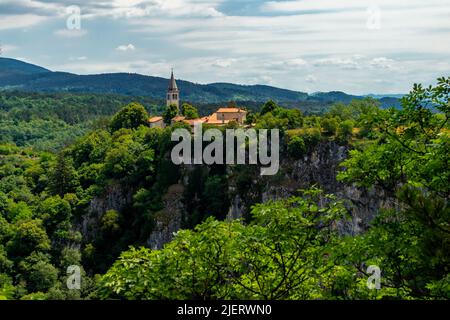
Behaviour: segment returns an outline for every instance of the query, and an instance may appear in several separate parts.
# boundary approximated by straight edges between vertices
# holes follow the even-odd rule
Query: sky
[[[62,0],[0,0],[0,41],[3,56],[22,60],[54,70],[84,74],[118,72],[129,72],[168,78],[173,67],[176,78],[201,83],[228,82],[242,84],[262,84],[311,93],[319,91],[342,91],[353,94],[385,94],[408,93],[414,83],[433,84],[438,77],[450,76],[450,0],[301,0],[279,1],[253,0]]]

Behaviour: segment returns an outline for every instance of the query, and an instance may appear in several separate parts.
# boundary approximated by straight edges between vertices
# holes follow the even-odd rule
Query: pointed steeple
[[[174,75],[173,70],[172,68],[171,77],[169,83],[167,95],[167,106],[174,105],[176,105],[179,109],[179,92]]]
[[[169,83],[169,87],[168,89],[169,91],[173,91],[178,90],[175,78],[174,77],[173,69],[172,67],[171,78]]]

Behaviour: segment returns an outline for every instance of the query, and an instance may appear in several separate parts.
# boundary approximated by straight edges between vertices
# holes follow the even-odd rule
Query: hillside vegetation
[[[156,216],[163,215],[166,191],[181,180],[180,167],[173,164],[169,155],[174,143],[170,138],[172,130],[185,124],[176,124],[163,129],[150,129],[145,122],[151,110],[136,103],[129,104],[100,126],[55,152],[41,151],[26,147],[27,139],[19,146],[9,143],[0,144],[0,299],[421,299],[450,299],[450,229],[449,188],[450,172],[448,162],[450,147],[450,78],[442,78],[435,87],[425,88],[417,84],[402,100],[402,108],[385,110],[372,98],[345,104],[336,104],[322,116],[302,114],[299,110],[284,108],[270,100],[256,112],[250,113],[247,121],[259,129],[281,129],[282,158],[296,160],[312,152],[321,141],[331,141],[351,148],[350,157],[342,162],[342,170],[336,173],[343,183],[358,185],[369,190],[376,187],[395,197],[397,206],[378,212],[367,231],[357,235],[342,234],[337,227],[349,214],[342,200],[313,186],[285,199],[253,204],[248,215],[237,221],[226,221],[229,171],[226,165],[211,165],[206,176],[199,170],[192,170],[190,182],[183,194],[188,207],[182,230],[159,251],[148,248],[146,239],[155,227]],[[30,111],[38,114],[42,108],[65,123],[83,124],[82,114],[71,109],[69,104],[66,112],[51,106],[31,106]],[[95,200],[109,191],[124,199],[122,206],[103,212],[95,211]],[[82,290],[70,290],[66,288],[67,266],[82,266]],[[109,103],[87,102],[88,96],[63,96],[62,99],[82,99],[76,102],[94,115],[99,107],[114,113]],[[381,268],[381,290],[371,290],[366,286],[371,264]],[[236,168],[239,189],[246,189],[254,182],[248,178],[249,165]],[[13,113],[7,101],[3,115],[10,118]],[[6,100],[22,99],[11,94]]]

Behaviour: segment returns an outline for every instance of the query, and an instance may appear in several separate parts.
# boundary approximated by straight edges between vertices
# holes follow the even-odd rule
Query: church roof
[[[183,121],[187,118],[183,116],[176,116],[173,118],[172,119],[173,122],[178,122]]]
[[[204,123],[211,124],[220,124],[226,124],[230,122],[229,120],[219,120],[217,116],[217,113],[214,113],[208,117],[204,117]]]
[[[171,91],[176,91],[178,90],[175,78],[174,77],[173,71],[172,69],[171,78],[169,82],[169,85],[168,90]]]
[[[148,119],[149,124],[150,123],[153,123],[158,122],[163,120],[163,117],[157,116],[156,117],[152,117]]]
[[[217,113],[235,113],[246,112],[245,110],[238,108],[232,108],[226,107],[224,108],[219,108],[217,111]]]

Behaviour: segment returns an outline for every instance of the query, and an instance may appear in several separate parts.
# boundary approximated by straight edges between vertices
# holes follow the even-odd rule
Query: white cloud
[[[18,49],[18,47],[14,45],[6,44],[1,44],[0,42],[0,47],[1,51],[0,52],[4,54],[7,53],[5,54],[12,52],[10,51],[14,51]]]
[[[17,29],[30,27],[46,20],[46,17],[41,16],[32,14],[14,15],[6,15],[0,14],[0,30]]]
[[[314,64],[317,66],[337,66],[350,69],[356,69],[360,67],[358,59],[353,58],[349,58],[331,57],[332,58],[328,58],[320,59],[316,60]]]
[[[89,37],[80,41],[81,53],[89,56],[89,61],[74,61],[68,67],[75,72],[77,66],[89,73],[100,72],[127,71],[167,76],[171,66],[177,66],[176,72],[185,79],[200,82],[217,82],[256,83],[260,81],[295,90],[310,88],[315,91],[340,90],[352,93],[383,92],[399,92],[407,90],[413,82],[425,82],[450,73],[450,18],[449,0],[350,0],[252,1],[252,10],[241,10],[249,16],[226,15],[226,8],[244,6],[237,0],[122,0],[102,1],[86,0],[81,3],[82,19],[95,19],[82,24],[89,26]],[[0,30],[45,22],[51,17],[58,17],[62,28],[66,25],[61,13],[66,6],[73,4],[73,0],[7,0],[13,6],[19,3],[29,8],[28,15],[42,17],[41,20],[29,21],[10,19],[7,25],[0,15]],[[377,4],[381,10],[381,30],[371,30],[367,28],[368,6]],[[123,52],[134,51],[128,48],[129,41],[139,47],[133,54],[133,63],[127,63],[128,54],[115,54],[108,56],[110,49],[123,43]],[[60,68],[60,64],[67,60],[67,54],[59,52],[55,41],[55,48],[50,47],[52,57],[61,54],[61,60],[53,63]],[[103,30],[119,30],[116,38],[101,38]],[[35,34],[45,40],[48,32],[43,25]],[[374,82],[374,79],[390,78],[390,84]],[[105,62],[108,58],[126,61]],[[144,60],[149,59],[160,62],[150,64]],[[0,12],[4,13],[1,6],[5,0],[0,0]],[[320,80],[315,83],[310,75]]]
[[[384,57],[379,57],[371,60],[370,65],[375,68],[388,69],[393,69],[395,61],[391,59]]]
[[[224,16],[221,12],[217,10],[216,6],[222,2],[222,0],[212,0],[208,1],[200,0],[134,0],[130,1],[120,0],[115,0],[100,6],[96,5],[94,1],[90,1],[89,4],[84,4],[85,8],[83,16],[87,18],[103,17],[124,18],[149,17],[181,17],[185,16],[196,17],[215,17]]]
[[[347,0],[343,1],[329,0],[292,0],[290,1],[269,1],[264,3],[260,8],[260,9],[265,12],[292,13],[306,11],[320,11],[343,10],[357,9],[364,10],[375,6],[381,9],[387,9],[398,8],[404,6],[408,6],[412,7],[423,6],[427,7],[435,5],[436,6],[442,6],[444,1],[440,0],[428,0],[426,4],[423,0],[398,0],[394,1],[390,0]]]
[[[87,57],[85,56],[80,56],[76,57],[70,57],[69,60],[72,61],[83,61],[87,60]]]
[[[235,61],[236,63],[236,59],[229,58],[231,59],[219,59],[215,60],[212,64],[212,66],[217,67],[223,68],[227,68],[231,66]]]
[[[115,72],[122,72],[137,73],[147,75],[166,77],[167,78],[170,74],[171,64],[164,61],[152,63],[144,60],[137,60],[132,62],[118,61],[76,61],[65,64],[58,64],[57,68],[53,67],[54,71],[55,69],[71,72],[78,74],[110,73]]]
[[[130,44],[126,45],[121,45],[116,48],[116,50],[125,52],[130,51],[135,51],[136,49],[136,48],[133,44]]]
[[[309,83],[313,83],[317,82],[317,78],[313,75],[308,75],[305,79],[305,81]]]
[[[290,67],[299,67],[307,65],[307,63],[304,59],[298,58],[294,58],[296,59],[291,59],[285,62],[286,65]]]
[[[88,33],[86,29],[62,29],[54,31],[54,34],[59,37],[70,38],[77,38],[84,37]]]

